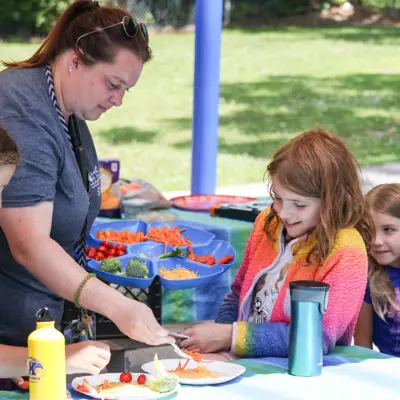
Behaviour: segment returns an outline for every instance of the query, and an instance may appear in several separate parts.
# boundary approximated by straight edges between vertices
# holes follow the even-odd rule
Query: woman
[[[85,120],[96,120],[111,107],[121,105],[125,92],[137,83],[144,65],[151,57],[146,28],[122,9],[110,6],[100,7],[96,1],[77,1],[66,10],[37,52],[28,61],[4,63],[7,69],[0,73],[0,120],[17,143],[23,160],[3,194],[3,207],[0,211],[0,299],[2,303],[0,310],[0,343],[24,347],[28,335],[35,327],[35,312],[46,305],[59,324],[62,316],[65,298],[79,306],[95,311],[111,319],[122,332],[133,339],[154,345],[172,342],[146,305],[129,299],[90,275],[82,267],[85,262],[78,258],[84,244],[82,239],[90,228],[99,211],[101,198],[97,155]]]

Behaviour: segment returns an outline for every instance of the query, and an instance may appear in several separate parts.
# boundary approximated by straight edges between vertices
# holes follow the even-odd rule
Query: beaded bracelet
[[[74,303],[77,308],[82,308],[82,307],[79,302],[79,299],[82,291],[85,285],[89,280],[91,278],[96,277],[96,274],[94,273],[88,273],[84,279],[83,279],[75,293],[74,299]]]

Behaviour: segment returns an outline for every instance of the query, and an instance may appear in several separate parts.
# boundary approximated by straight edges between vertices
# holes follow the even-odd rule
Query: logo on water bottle
[[[40,362],[40,361],[32,357],[28,357],[29,380],[31,382],[37,382],[41,380],[45,375],[45,370],[43,366]]]

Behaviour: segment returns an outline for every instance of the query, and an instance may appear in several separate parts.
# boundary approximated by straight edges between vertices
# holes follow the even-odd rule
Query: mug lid
[[[290,289],[294,289],[319,290],[324,289],[329,291],[330,285],[322,282],[310,280],[300,280],[298,281],[293,281],[289,283]]]

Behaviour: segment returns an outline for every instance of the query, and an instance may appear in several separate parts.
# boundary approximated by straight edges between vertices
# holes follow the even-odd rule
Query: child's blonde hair
[[[302,196],[321,199],[319,223],[311,234],[315,235],[317,242],[310,250],[306,258],[307,264],[323,262],[332,250],[337,232],[345,227],[355,227],[362,236],[368,250],[372,242],[373,234],[373,224],[372,219],[366,209],[362,193],[358,166],[352,154],[339,138],[323,130],[318,129],[308,131],[296,137],[278,150],[267,169],[270,177],[276,176],[285,188]],[[273,208],[266,219],[265,226],[266,233],[270,232],[273,224],[280,220],[278,214]]]
[[[400,311],[400,307],[396,302],[396,294],[394,288],[384,267],[376,262],[376,261],[371,255],[369,258],[370,263],[369,272],[369,284],[373,307],[378,316],[385,321],[385,316],[389,311],[391,306],[396,311]],[[400,184],[384,184],[375,187],[366,194],[366,202],[370,210],[387,214],[395,218],[400,218]]]
[[[18,165],[21,159],[16,142],[14,140],[0,124],[0,165]]]

